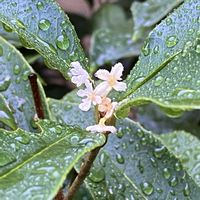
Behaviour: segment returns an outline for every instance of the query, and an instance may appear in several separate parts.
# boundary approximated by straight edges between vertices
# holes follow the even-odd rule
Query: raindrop
[[[171,174],[168,168],[164,168],[163,171],[163,175],[165,179],[169,179],[171,175]]]
[[[75,135],[71,137],[70,141],[72,145],[77,145],[80,140],[79,136]]]
[[[200,53],[200,47],[199,43],[196,47],[196,52],[199,53]]]
[[[172,24],[172,19],[171,18],[167,18],[166,21],[166,25],[168,25]]]
[[[146,41],[142,49],[143,54],[146,56],[148,56],[150,53],[150,46],[149,41]]]
[[[26,134],[20,129],[19,129],[17,133],[17,137],[16,135],[15,140],[16,140],[21,143],[24,144],[29,144],[30,140],[29,136]]]
[[[45,31],[48,30],[51,24],[49,20],[45,19],[43,19],[39,21],[39,27],[40,29]]]
[[[156,87],[160,86],[161,84],[164,80],[165,79],[161,76],[159,76],[155,79],[155,83],[154,83]]]
[[[148,196],[152,194],[154,190],[153,186],[151,186],[153,185],[147,182],[145,182],[141,184],[141,188],[144,194],[148,195]]]
[[[3,27],[5,31],[10,32],[12,32],[12,29],[7,25],[3,23]]]
[[[124,164],[124,158],[121,154],[117,153],[116,155],[116,159],[119,164]]]
[[[98,183],[104,180],[105,176],[105,173],[103,169],[101,168],[95,167],[95,169],[94,167],[90,173],[89,178],[89,180],[90,178],[93,182]]]
[[[175,170],[178,171],[182,170],[182,167],[180,162],[176,162],[175,165]]]
[[[154,54],[157,54],[159,51],[159,47],[160,46],[156,45],[153,50]]]
[[[162,147],[156,148],[154,150],[154,156],[157,158],[161,158],[166,151],[166,148],[164,146],[160,146]]]
[[[0,82],[0,91],[6,91],[4,90],[8,89],[9,86],[11,82],[11,80],[10,76],[6,76],[3,81],[2,79]]]
[[[178,42],[178,38],[174,35],[172,36],[167,37],[166,42],[167,47],[169,47],[170,48],[175,46]]]
[[[61,35],[57,37],[56,42],[57,47],[61,49],[62,50],[67,50],[67,49],[69,46],[69,41],[67,37],[63,35]]]
[[[186,184],[183,191],[184,195],[185,196],[189,196],[190,195],[190,191],[189,186],[186,182]]]
[[[36,5],[36,6],[38,10],[42,10],[44,8],[44,4],[43,3],[39,1]]]
[[[13,70],[15,75],[18,75],[20,73],[21,69],[19,65],[15,65]]]
[[[173,187],[174,187],[178,184],[178,180],[174,175],[170,181],[169,180],[169,185]]]
[[[142,173],[144,172],[144,167],[139,159],[137,166],[141,174]]]
[[[8,152],[7,152],[0,150],[0,167],[2,167],[11,163],[15,161],[16,161],[15,157]]]

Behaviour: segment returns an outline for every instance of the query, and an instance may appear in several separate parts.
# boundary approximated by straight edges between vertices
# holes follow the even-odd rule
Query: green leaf
[[[13,113],[17,126],[23,129],[34,131],[33,122],[33,118],[36,112],[35,109],[33,97],[30,84],[27,76],[34,72],[29,65],[22,56],[20,52],[2,38],[0,36],[0,93],[5,97],[6,101]],[[45,96],[44,92],[40,83],[38,82],[39,87],[40,91],[40,95],[42,100],[45,117],[49,119],[49,114],[48,107],[45,101]]]
[[[80,129],[49,121],[44,120],[39,122],[39,125],[41,129],[41,133],[32,133],[24,131],[21,129],[11,132],[11,131],[0,130],[0,140],[1,146],[0,155],[0,191],[1,199],[18,199],[20,200],[25,199],[29,200],[36,199],[42,199],[49,200],[54,197],[62,185],[67,175],[75,164],[84,154],[101,145],[106,141],[103,135],[92,134]]]
[[[134,31],[133,40],[137,40],[140,38],[145,37],[146,39],[147,34],[152,30],[154,26],[170,12],[180,4],[184,0],[175,0],[177,1],[171,0],[166,1],[156,0],[148,0],[144,2],[133,2],[131,9],[133,17],[134,25]]]
[[[0,36],[1,36],[7,40],[12,44],[16,46],[16,47],[20,47],[21,46],[21,42],[19,40],[18,35],[14,32],[6,25],[1,22],[0,23]]]
[[[12,129],[16,129],[17,127],[14,117],[10,108],[9,105],[6,104],[6,101],[4,97],[0,94],[0,122]]]
[[[185,112],[182,116],[175,118],[170,118],[163,113],[157,106],[153,105],[146,105],[138,108],[138,109],[132,112],[136,115],[135,116],[136,120],[142,124],[147,130],[151,130],[155,133],[167,133],[172,132],[175,130],[184,130],[193,134],[199,137],[200,128],[199,124],[200,120],[200,111],[198,110],[191,111],[189,112]]]
[[[97,65],[102,65],[109,62],[117,60],[124,57],[138,56],[140,48],[142,44],[142,41],[136,42],[132,42],[132,22],[130,19],[126,19],[125,13],[120,6],[115,5],[111,4],[106,4],[94,15],[94,31],[92,37],[92,42],[90,50],[90,54],[92,62]]]
[[[200,71],[199,69],[200,53],[199,39],[200,35],[199,31],[200,25],[199,21],[200,11],[197,6],[200,6],[200,2],[193,0],[189,0],[182,5],[151,32],[143,48],[143,53],[138,62],[127,78],[128,89],[124,97],[118,110],[118,115],[120,115],[120,110],[131,106],[135,106],[151,102],[155,103],[164,108],[165,111],[172,115],[176,115],[181,111],[195,109],[199,109],[200,107],[199,75]]]
[[[7,25],[14,31],[18,34],[20,38],[23,45],[29,48],[33,48],[38,52],[45,58],[47,63],[53,68],[59,70],[67,79],[67,72],[70,66],[70,63],[75,60],[79,60],[86,69],[87,65],[87,62],[83,51],[80,45],[79,40],[73,27],[68,18],[58,5],[54,0],[38,0],[34,1],[30,0],[23,1],[23,0],[5,0],[1,2],[0,13],[0,20]]]
[[[197,183],[200,187],[200,158],[199,154],[200,148],[200,143],[199,139],[192,135],[186,132],[182,131],[175,131],[177,132],[172,132],[174,133],[160,135],[161,140],[182,162],[184,167],[188,172],[191,176]]]
[[[109,199],[113,200],[117,199],[121,200],[128,199],[136,199],[140,200],[145,199],[149,199],[153,200],[158,199],[197,199],[200,194],[200,189],[194,181],[182,167],[180,162],[155,135],[141,127],[139,124],[126,119],[117,122],[118,131],[117,136],[113,134],[109,135],[108,143],[104,147],[96,160],[89,176],[85,182],[86,186],[89,190],[94,199]],[[70,109],[63,109],[61,113],[57,114],[55,111],[56,103],[59,108],[60,103],[50,99],[49,102],[53,102],[54,106],[50,106],[51,109],[56,118],[60,116],[65,123],[78,124],[83,127],[85,123],[90,126],[94,123],[89,121],[92,114],[91,112],[82,112],[76,104],[69,103],[74,114],[72,115]],[[67,101],[62,102],[62,106],[67,105]],[[79,117],[80,114],[84,114],[81,121]],[[71,121],[73,117],[75,121]]]

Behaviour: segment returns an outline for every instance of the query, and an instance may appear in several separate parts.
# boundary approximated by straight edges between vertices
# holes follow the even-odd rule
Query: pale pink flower
[[[110,92],[112,88],[116,90],[117,91],[125,91],[127,88],[126,83],[121,82],[119,81],[123,79],[121,77],[124,69],[123,65],[121,63],[117,63],[112,67],[111,72],[107,71],[108,70],[102,69],[98,70],[95,74],[96,77],[104,81],[97,86],[97,89],[103,91],[105,97],[109,92]]]
[[[69,74],[70,77],[71,75],[71,81],[75,84],[76,84],[77,87],[82,86],[80,85],[87,83],[85,82],[89,82],[89,77],[90,79],[88,72],[85,70],[83,68],[79,62],[77,60],[76,62],[72,62],[71,65],[72,68],[70,70],[68,74]]]
[[[105,113],[105,116],[103,116],[107,119],[111,117],[112,116],[115,109],[118,103],[116,102],[111,102],[111,99],[107,97],[103,97],[105,98],[102,98],[102,100],[101,104],[98,105],[98,110],[101,112]]]
[[[117,129],[113,126],[106,126],[105,123],[105,118],[102,118],[99,123],[99,124],[87,127],[86,130],[88,131],[101,133],[103,132],[107,132],[116,133]]]
[[[80,109],[84,111],[88,111],[90,108],[92,103],[94,105],[100,104],[102,100],[101,101],[101,97],[95,89],[94,90],[91,83],[86,83],[85,86],[86,84],[86,89],[82,90],[82,89],[77,92],[77,95],[81,97],[87,97],[84,99],[82,99],[82,103],[79,106]]]

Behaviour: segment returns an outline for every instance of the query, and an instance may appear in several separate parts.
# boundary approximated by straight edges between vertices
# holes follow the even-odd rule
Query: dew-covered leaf
[[[142,128],[139,124],[127,119],[125,120],[118,120],[117,125],[118,131],[117,135],[111,134],[106,145],[104,146],[96,160],[89,176],[85,181],[86,186],[94,199],[109,199],[113,200],[117,199],[121,200],[128,199],[135,199],[139,200],[146,199],[150,200],[161,199],[197,199],[200,194],[200,189],[194,181],[183,168],[178,158],[169,151],[165,145],[163,145],[156,135]],[[78,124],[84,127],[95,123],[90,120],[92,113],[90,112],[82,112],[76,104],[69,103],[73,112],[68,109],[63,109],[61,113],[57,114],[54,110],[57,104],[58,108],[60,103],[50,99],[50,108],[57,119],[61,118],[65,123]],[[62,105],[62,108],[68,104],[66,100]],[[82,120],[79,119],[80,114],[83,115]],[[74,121],[70,119],[74,117]]]
[[[197,183],[200,187],[200,143],[199,139],[189,133],[182,131],[178,131],[168,134],[164,134],[160,135],[160,137],[163,143],[180,159],[184,167],[188,172],[191,176]]]
[[[125,95],[122,99],[125,98],[121,103],[122,103],[118,110],[119,110],[118,115],[120,115],[120,110],[127,109],[128,107],[152,102],[157,104],[162,107],[170,115],[178,115],[180,111],[195,109],[200,109],[200,84],[199,77],[200,71],[199,67],[200,59],[200,48],[199,44],[200,34],[199,30],[200,26],[199,18],[200,14],[200,1],[190,0],[183,4],[151,32],[147,39],[143,48],[143,53],[138,62],[127,78],[128,89]]]
[[[92,42],[90,50],[90,55],[92,63],[98,65],[102,65],[105,63],[111,62],[119,59],[125,57],[138,56],[140,51],[139,51],[142,44],[142,41],[137,42],[132,42],[132,20],[126,18],[125,14],[121,7],[116,5],[110,4],[106,4],[94,15],[94,31],[92,37]]]
[[[174,118],[169,117],[165,115],[165,113],[156,106],[151,104],[150,105],[146,105],[139,107],[136,109],[132,111],[134,116],[134,119],[144,126],[147,130],[150,130],[155,133],[167,133],[172,132],[175,130],[183,130],[195,135],[199,138],[200,128],[200,111],[198,110],[197,110],[186,112],[182,115],[178,117]]]
[[[14,32],[7,26],[1,22],[0,23],[0,36],[1,36],[5,39],[9,41],[9,42],[17,47],[20,47],[21,45],[21,41],[20,43],[18,35]]]
[[[16,129],[17,127],[13,114],[9,106],[6,102],[5,97],[4,99],[3,95],[0,94],[0,123],[2,123],[8,127],[12,129]]]
[[[34,72],[26,61],[22,56],[20,52],[2,38],[0,36],[0,92],[4,97],[12,112],[16,122],[17,126],[23,129],[33,131],[34,129],[33,124],[34,126],[33,119],[34,115],[36,114],[33,97],[30,84],[27,76]],[[38,82],[39,87],[40,91],[40,95],[42,100],[45,117],[48,118],[49,116],[48,111],[48,107],[46,103],[44,92],[40,83]]]
[[[133,40],[137,40],[142,37],[146,37],[147,35],[152,29],[155,25],[157,23],[162,19],[170,12],[182,2],[184,1],[182,0],[175,0],[177,1],[171,0],[166,1],[160,0],[148,0],[144,2],[136,2],[138,1],[133,2],[132,7],[131,5],[131,10],[133,17],[134,25],[133,34]]]
[[[34,0],[36,1],[28,0],[5,0],[1,1],[0,12],[0,20],[8,26],[19,35],[21,41],[24,46],[30,48],[34,49],[37,51],[45,58],[48,65],[58,70],[67,78],[67,72],[70,66],[70,63],[75,60],[79,60],[86,69],[87,63],[83,50],[80,45],[79,40],[73,27],[68,18],[58,5],[54,0]]]
[[[75,164],[84,154],[101,145],[106,141],[103,135],[91,134],[86,131],[74,127],[56,123],[51,121],[43,120],[38,123],[41,129],[41,133],[32,133],[19,129],[12,131],[7,131],[0,128],[0,141],[1,145],[0,156],[0,191],[1,199],[7,200],[14,199],[22,200],[25,199],[29,200],[36,199],[41,199],[50,200],[55,196],[62,185],[67,175]]]

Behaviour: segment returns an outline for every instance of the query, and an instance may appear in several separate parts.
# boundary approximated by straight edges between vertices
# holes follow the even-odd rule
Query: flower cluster
[[[113,126],[108,126],[105,124],[108,119],[111,118],[117,106],[117,102],[112,102],[110,98],[107,96],[112,89],[119,91],[125,91],[127,87],[125,83],[121,82],[122,78],[121,78],[124,68],[122,64],[118,63],[113,66],[110,72],[104,69],[100,69],[95,73],[95,77],[96,77],[103,81],[95,87],[94,82],[90,77],[86,70],[84,70],[78,61],[71,63],[71,69],[69,73],[71,77],[71,81],[78,87],[84,84],[85,88],[78,90],[77,95],[83,98],[81,104],[80,102],[79,108],[84,111],[88,111],[92,105],[96,106],[102,117],[100,119],[97,125],[90,126],[85,129],[92,132],[110,132],[115,133],[117,129]]]

